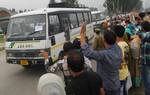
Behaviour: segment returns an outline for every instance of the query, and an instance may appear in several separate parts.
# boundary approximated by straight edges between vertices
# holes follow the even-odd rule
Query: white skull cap
[[[65,90],[65,86],[63,81],[60,77],[55,74],[49,73],[45,74],[44,75],[40,77],[37,89],[38,91],[38,95],[66,95]]]

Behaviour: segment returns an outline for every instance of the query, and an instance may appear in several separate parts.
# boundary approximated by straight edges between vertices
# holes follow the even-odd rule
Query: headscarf
[[[65,91],[65,87],[64,83],[60,77],[54,74],[50,73],[46,74],[44,74],[44,75],[40,77],[37,90],[38,90],[38,95],[66,95]]]

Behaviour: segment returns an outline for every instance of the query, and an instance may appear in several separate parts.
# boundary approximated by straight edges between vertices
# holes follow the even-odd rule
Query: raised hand
[[[85,43],[86,43],[86,38],[85,40],[86,34],[86,25],[87,24],[83,23],[82,22],[80,31],[80,35],[81,39],[80,37],[81,45]]]
[[[40,51],[40,56],[44,57],[44,59],[48,59],[48,52],[47,52],[43,50]]]

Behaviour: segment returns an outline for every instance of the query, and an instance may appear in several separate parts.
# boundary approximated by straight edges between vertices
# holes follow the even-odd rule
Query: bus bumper
[[[8,58],[6,59],[7,63],[12,64],[26,65],[30,65],[43,64],[44,65],[45,63],[45,59],[43,58],[29,58],[31,59],[25,58]],[[52,60],[49,60],[49,63],[52,63]],[[51,58],[50,57],[50,59],[51,59]]]

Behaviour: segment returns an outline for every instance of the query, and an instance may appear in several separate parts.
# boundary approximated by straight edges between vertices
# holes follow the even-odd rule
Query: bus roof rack
[[[66,2],[60,2],[62,3],[58,3],[48,4],[49,9],[50,8],[89,8],[84,6],[85,5],[75,4],[70,4]]]

